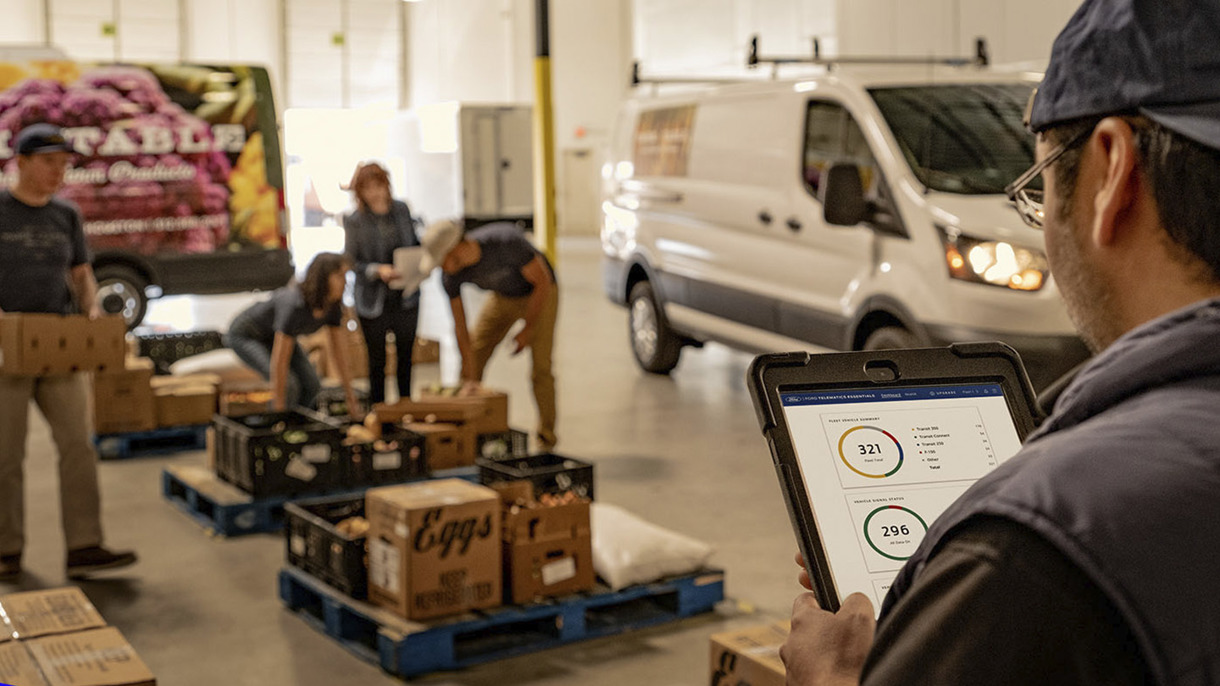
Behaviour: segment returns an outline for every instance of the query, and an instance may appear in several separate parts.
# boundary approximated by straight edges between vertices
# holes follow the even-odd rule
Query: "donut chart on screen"
[[[913,554],[927,531],[927,523],[917,512],[907,507],[896,505],[886,505],[874,509],[866,518],[863,525],[865,539],[870,547],[877,553],[890,560],[905,561]]]
[[[843,463],[853,472],[867,478],[882,479],[892,476],[900,470],[904,461],[904,453],[901,444],[891,433],[879,427],[868,425],[859,425],[846,430],[840,437],[838,444],[838,453]]]

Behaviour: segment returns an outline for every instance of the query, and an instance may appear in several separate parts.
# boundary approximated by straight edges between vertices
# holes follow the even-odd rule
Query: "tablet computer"
[[[836,612],[845,596],[863,591],[878,609],[898,571],[917,548],[931,523],[974,482],[1016,453],[1039,419],[1036,397],[1016,352],[1000,343],[969,343],[940,348],[817,354],[793,353],[759,355],[748,371],[749,388],[776,470],[814,591],[822,607]]]

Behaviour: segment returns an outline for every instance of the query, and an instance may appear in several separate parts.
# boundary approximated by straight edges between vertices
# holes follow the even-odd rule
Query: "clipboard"
[[[1036,397],[1017,352],[1002,343],[966,343],[940,348],[813,354],[803,352],[760,355],[748,367],[748,387],[774,464],[794,531],[818,602],[824,608],[836,612],[847,594],[865,592],[878,610],[893,580],[935,519],[973,483],[1016,453],[1041,418]]]

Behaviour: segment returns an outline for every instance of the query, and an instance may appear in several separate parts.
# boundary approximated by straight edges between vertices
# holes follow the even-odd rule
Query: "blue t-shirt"
[[[8,191],[0,191],[0,310],[11,312],[47,313],[62,314],[77,311],[69,286],[68,275],[72,268],[90,261],[81,219],[75,206],[55,198],[42,207],[32,207],[18,200]]]
[[[459,296],[461,283],[472,283],[485,290],[492,291],[506,297],[524,297],[533,293],[533,285],[522,275],[521,270],[536,257],[542,255],[515,224],[500,222],[485,225],[467,232],[464,238],[476,241],[481,249],[480,261],[454,274],[444,274],[442,281],[445,291],[451,299]],[[543,260],[554,281],[554,272],[544,255]]]
[[[312,309],[306,303],[298,285],[290,285],[275,290],[270,298],[254,304],[235,317],[230,327],[230,333],[260,341],[271,346],[277,332],[294,338],[312,333],[325,326],[340,326],[342,322],[341,304],[336,303],[319,317],[315,317]]]

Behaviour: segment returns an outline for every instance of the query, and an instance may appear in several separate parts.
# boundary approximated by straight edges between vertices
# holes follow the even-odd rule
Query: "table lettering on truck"
[[[57,124],[76,151],[59,195],[80,207],[106,310],[122,312],[133,327],[145,313],[144,287],[156,284],[165,294],[229,292],[279,286],[291,276],[282,211],[282,167],[274,107],[265,70],[257,67],[231,66],[90,64],[65,60],[0,61],[0,187],[12,186],[17,176],[12,142],[21,128],[41,121]]]

